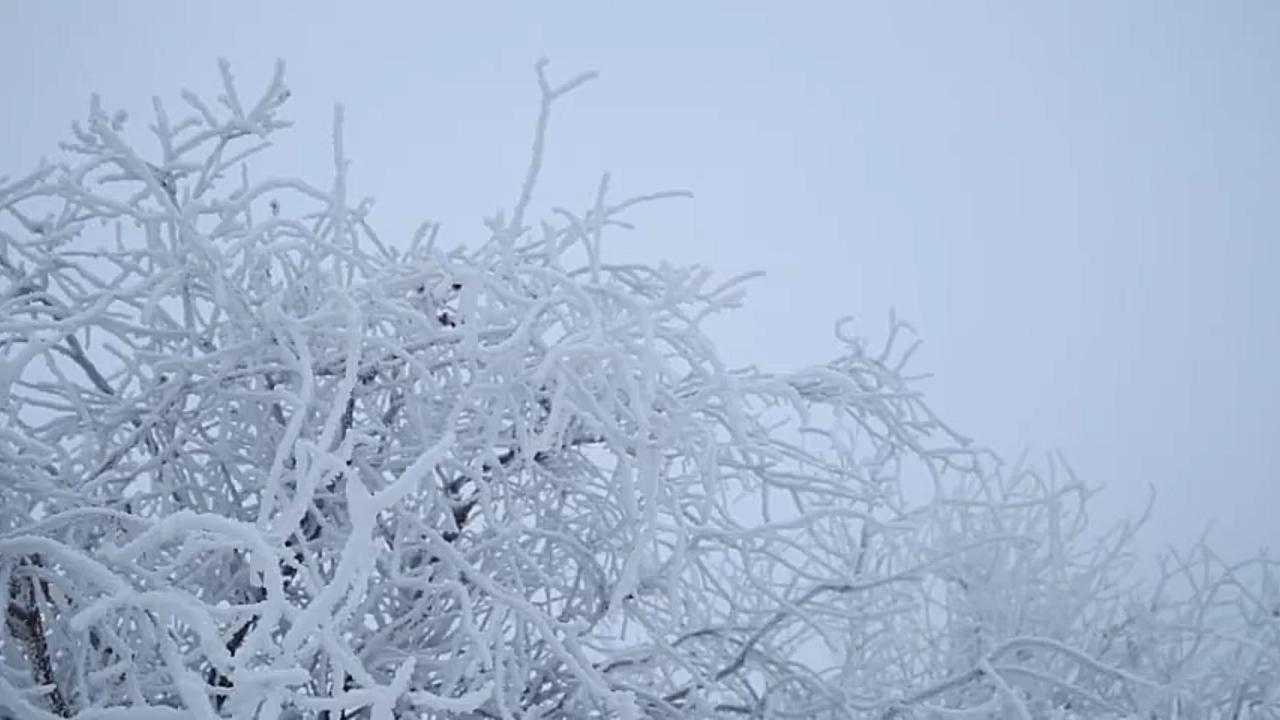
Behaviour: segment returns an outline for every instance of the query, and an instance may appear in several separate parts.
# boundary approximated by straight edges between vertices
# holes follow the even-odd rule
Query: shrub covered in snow
[[[1057,460],[1041,471],[1003,465],[940,422],[905,373],[911,329],[893,319],[881,349],[836,327],[846,354],[791,373],[728,369],[700,325],[740,301],[742,278],[716,284],[704,270],[611,262],[602,242],[631,206],[679,193],[613,200],[606,177],[583,211],[558,210],[541,223],[528,218],[554,101],[590,77],[555,86],[538,66],[542,102],[529,172],[510,211],[487,220],[485,237],[469,249],[442,250],[431,223],[403,242],[380,238],[367,221],[368,204],[349,202],[340,110],[334,115],[333,180],[324,188],[293,178],[254,179],[245,164],[288,124],[278,115],[288,96],[281,68],[258,98],[242,97],[225,62],[218,105],[186,92],[180,116],[155,101],[152,148],[126,142],[123,116],[94,103],[57,162],[0,185],[0,573],[6,615],[0,635],[0,717],[158,720],[196,718],[695,718],[1280,717],[1280,597],[1274,561],[1224,562],[1205,547],[1167,558],[1158,583],[1137,582],[1128,546],[1134,528],[1087,529],[1087,489]]]

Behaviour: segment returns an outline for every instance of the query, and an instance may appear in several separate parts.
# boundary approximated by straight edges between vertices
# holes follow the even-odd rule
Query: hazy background
[[[1111,517],[1141,509],[1149,483],[1158,489],[1157,515],[1143,545],[1190,542],[1216,516],[1212,538],[1233,553],[1280,545],[1280,382],[1277,369],[1280,329],[1280,2],[1000,4],[943,3],[872,8],[845,2],[417,3],[410,9],[381,4],[0,2],[0,175],[23,173],[67,136],[68,121],[84,117],[90,91],[101,91],[108,108],[126,107],[141,130],[157,93],[176,111],[180,87],[216,97],[218,56],[226,56],[255,99],[277,56],[288,60],[295,129],[255,172],[281,171],[328,183],[331,104],[344,101],[355,192],[378,197],[374,218],[386,238],[401,242],[424,217],[443,221],[445,246],[482,238],[481,216],[514,202],[537,111],[532,63],[547,55],[556,79],[594,68],[603,76],[558,105],[539,204],[585,208],[603,170],[612,170],[618,195],[683,186],[697,196],[638,212],[639,231],[612,237],[612,258],[706,264],[725,274],[764,268],[745,311],[715,326],[730,362],[782,368],[826,360],[836,351],[831,321],[851,312],[871,337],[881,338],[890,307],[914,324],[926,341],[914,366],[937,374],[924,386],[944,418],[1007,456],[1060,447],[1086,482],[1108,484],[1104,511]]]

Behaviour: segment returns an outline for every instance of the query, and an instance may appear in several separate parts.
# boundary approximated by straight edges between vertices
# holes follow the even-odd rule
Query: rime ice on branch
[[[381,240],[367,221],[368,202],[350,206],[341,110],[334,115],[333,180],[324,188],[294,178],[252,179],[245,164],[285,127],[283,67],[256,99],[241,96],[226,62],[216,105],[185,92],[180,114],[154,101],[153,147],[130,143],[123,113],[109,114],[97,98],[58,162],[0,185],[0,581],[6,600],[0,648],[0,718],[623,718],[1274,717],[1280,712],[1280,597],[1271,560],[1229,564],[1204,548],[1167,558],[1162,582],[1145,588],[1130,581],[1129,527],[1085,535],[1087,490],[1055,461],[1043,472],[1007,467],[945,427],[904,373],[909,327],[894,320],[881,352],[839,329],[847,354],[789,374],[727,369],[700,322],[739,303],[742,277],[715,285],[706,271],[608,262],[603,240],[632,205],[682,193],[613,200],[606,176],[583,211],[558,208],[536,225],[529,221],[553,103],[591,76],[555,85],[538,65],[541,101],[530,166],[509,217],[498,214],[475,249],[441,250],[431,223],[403,246]]]

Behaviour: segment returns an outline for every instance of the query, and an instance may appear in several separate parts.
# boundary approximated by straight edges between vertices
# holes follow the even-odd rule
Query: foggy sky
[[[850,3],[516,3],[390,4],[11,2],[0,5],[0,176],[24,173],[66,137],[69,120],[85,117],[89,92],[131,112],[133,130],[144,131],[153,94],[178,107],[179,88],[216,96],[218,56],[226,56],[252,96],[282,56],[294,96],[285,114],[298,124],[254,173],[281,172],[328,183],[331,105],[344,102],[353,194],[377,196],[374,224],[398,243],[425,217],[443,221],[442,245],[479,241],[482,217],[515,202],[536,114],[535,60],[548,56],[553,79],[595,68],[602,78],[563,100],[554,116],[538,206],[588,207],[602,171],[611,171],[616,195],[686,187],[697,195],[634,213],[637,231],[613,235],[606,258],[708,264],[724,276],[761,268],[746,310],[713,326],[730,363],[780,369],[824,361],[839,351],[830,329],[837,316],[855,314],[864,333],[881,338],[892,307],[926,340],[913,367],[935,375],[923,385],[944,419],[1007,457],[1060,447],[1085,482],[1109,486],[1102,498],[1107,519],[1141,509],[1149,483],[1159,496],[1144,546],[1189,542],[1216,516],[1212,539],[1235,554],[1278,543],[1280,387],[1275,366],[1280,345],[1280,86],[1280,3],[1217,3],[907,4],[877,9]]]

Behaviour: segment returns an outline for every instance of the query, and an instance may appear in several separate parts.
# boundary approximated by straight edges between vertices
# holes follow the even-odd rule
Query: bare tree
[[[905,367],[915,345],[895,318],[879,351],[836,326],[847,353],[827,363],[785,374],[727,369],[700,323],[740,302],[742,277],[714,285],[707,270],[607,263],[601,245],[631,206],[683,192],[612,200],[606,176],[583,211],[557,209],[542,223],[529,221],[553,103],[591,76],[555,85],[538,65],[541,103],[529,169],[511,211],[486,220],[487,237],[473,249],[441,250],[431,223],[404,244],[383,242],[367,221],[368,202],[350,203],[340,107],[334,115],[333,182],[325,189],[294,178],[252,179],[245,164],[285,127],[283,66],[256,100],[241,96],[226,62],[217,106],[184,92],[181,118],[155,100],[152,150],[126,140],[126,117],[94,103],[58,161],[0,187],[0,588],[7,594],[0,646],[0,717],[99,720],[191,718],[589,718],[1280,717],[1280,598],[1273,561],[1228,564],[1200,545],[1190,556],[1169,555],[1160,583],[1136,582],[1128,547],[1134,526],[1088,531],[1085,487],[1055,460],[1043,472],[1007,467],[948,428],[924,403]]]

